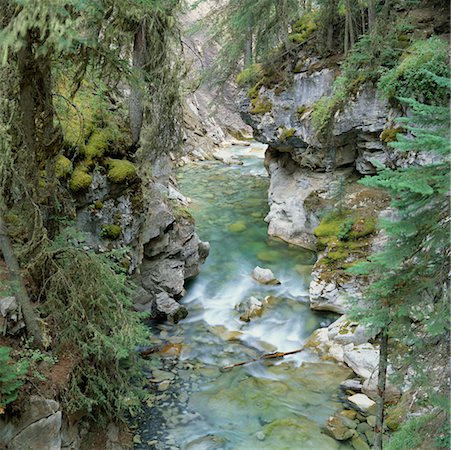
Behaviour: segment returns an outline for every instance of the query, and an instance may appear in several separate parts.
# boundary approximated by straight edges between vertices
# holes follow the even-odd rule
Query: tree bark
[[[15,289],[15,294],[23,315],[27,330],[28,335],[33,337],[34,342],[33,342],[36,347],[42,348],[43,344],[41,331],[39,327],[38,321],[24,284],[21,274],[18,262],[13,251],[12,245],[7,232],[3,217],[3,213],[0,209],[0,249],[2,253]]]
[[[326,38],[326,47],[328,51],[332,52],[333,50],[333,45],[334,23],[336,10],[336,6],[335,4],[336,0],[330,0],[327,13],[327,24],[326,31],[327,29]]]
[[[139,141],[144,118],[143,95],[142,85],[136,85],[131,87],[129,110],[129,117],[132,136],[132,141],[133,145],[137,145]],[[137,32],[135,33],[133,49],[133,67],[139,70],[143,70],[148,63],[147,39],[146,26],[146,21],[144,18],[139,24]],[[144,81],[142,76],[138,76],[139,81]]]
[[[253,62],[254,58],[253,53],[253,37],[252,26],[248,24],[245,41],[244,56],[244,67],[246,68],[250,66]]]
[[[378,372],[378,386],[377,384],[378,393],[376,419],[374,445],[374,450],[382,450],[382,443],[384,419],[384,403],[386,382],[386,378],[388,362],[388,336],[387,329],[384,329],[380,334],[379,340],[380,344],[380,352]]]
[[[369,31],[372,31],[373,28],[375,23],[376,15],[375,0],[368,0],[368,25]]]

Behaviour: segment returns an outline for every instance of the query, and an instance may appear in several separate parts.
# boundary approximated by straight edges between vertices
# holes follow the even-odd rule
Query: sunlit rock
[[[270,285],[276,285],[281,284],[279,280],[275,278],[274,274],[273,273],[270,269],[264,268],[258,266],[253,270],[252,274],[252,278],[256,281],[261,284]]]

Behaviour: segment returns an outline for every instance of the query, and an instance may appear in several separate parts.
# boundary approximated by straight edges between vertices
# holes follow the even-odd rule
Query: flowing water
[[[180,190],[193,200],[189,208],[195,219],[199,237],[210,242],[211,252],[198,277],[187,285],[187,294],[182,301],[190,315],[176,326],[158,325],[154,343],[165,343],[161,357],[152,359],[153,371],[149,382],[153,387],[146,412],[137,419],[139,431],[136,448],[195,450],[232,449],[243,450],[266,449],[270,450],[299,449],[325,450],[350,448],[326,436],[322,431],[328,417],[341,407],[338,398],[338,384],[349,376],[349,370],[324,360],[307,351],[279,360],[269,360],[224,370],[224,366],[255,358],[265,353],[276,351],[286,352],[302,347],[303,342],[316,328],[329,324],[334,316],[311,311],[308,302],[308,286],[315,257],[313,253],[267,237],[266,225],[263,219],[268,209],[267,196],[269,181],[263,165],[264,147],[256,144],[249,147],[234,147],[233,152],[240,157],[243,165],[227,166],[217,162],[202,162],[185,167],[178,173]],[[246,323],[241,320],[237,306],[251,297],[268,300],[261,316]],[[263,286],[249,276],[256,265],[271,269],[282,284],[274,286]],[[156,425],[158,416],[162,422],[159,430]]]

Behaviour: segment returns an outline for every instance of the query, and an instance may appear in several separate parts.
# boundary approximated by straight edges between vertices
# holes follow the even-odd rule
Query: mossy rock
[[[135,165],[131,162],[127,160],[123,160],[108,158],[107,163],[108,169],[108,177],[112,182],[120,184],[125,182],[134,180],[136,178],[137,174]]]
[[[229,232],[236,233],[242,232],[246,230],[247,228],[246,223],[243,221],[238,221],[236,222],[231,224],[227,227]]]
[[[69,175],[72,171],[72,163],[68,158],[63,155],[59,155],[56,159],[55,164],[55,174],[58,179],[60,179],[64,178]]]
[[[253,114],[257,114],[258,115],[267,113],[271,111],[272,109],[272,104],[270,100],[266,97],[258,97],[254,99],[251,101],[252,106],[249,113]]]
[[[72,174],[69,185],[71,190],[74,192],[82,191],[88,189],[92,182],[93,178],[88,172],[87,166],[82,165],[78,165],[80,166],[76,166]]]
[[[258,97],[260,89],[262,86],[263,85],[261,81],[260,81],[253,86],[253,87],[248,90],[248,95],[250,99],[254,99]]]
[[[293,136],[295,134],[296,130],[293,128],[288,129],[284,127],[283,126],[280,132],[279,139],[282,143],[283,142],[287,140]]]
[[[89,138],[89,139],[83,150],[83,152],[87,160],[91,160],[93,159],[102,157],[108,148],[108,146],[110,135],[107,129],[100,129],[94,131]]]
[[[111,240],[115,240],[119,238],[122,232],[122,229],[120,225],[115,224],[112,224],[108,225],[104,225],[102,226],[101,235],[103,237]]]

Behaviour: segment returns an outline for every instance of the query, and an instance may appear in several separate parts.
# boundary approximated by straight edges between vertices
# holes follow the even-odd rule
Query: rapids
[[[289,351],[302,347],[303,342],[316,328],[327,325],[334,319],[333,315],[311,311],[308,302],[308,287],[315,253],[267,237],[264,217],[267,211],[267,193],[269,182],[263,163],[265,147],[257,143],[247,147],[234,147],[230,149],[244,164],[230,166],[214,161],[194,163],[178,170],[179,189],[193,200],[188,209],[195,219],[199,237],[210,242],[211,252],[199,276],[186,285],[187,292],[182,301],[190,315],[175,326],[164,324],[154,325],[154,344],[165,345],[162,355],[151,360],[152,371],[149,375],[150,392],[146,410],[136,420],[135,449],[220,450],[288,449],[323,450],[352,448],[334,440],[322,432],[327,418],[340,408],[338,396],[340,382],[347,378],[351,371],[332,362],[324,361],[307,351],[282,359],[255,363],[225,371],[222,367],[275,351]],[[236,306],[252,296],[260,300],[270,296],[262,315],[246,323],[241,321]],[[257,265],[271,269],[282,284],[274,286],[260,285],[251,278],[252,269]]]

